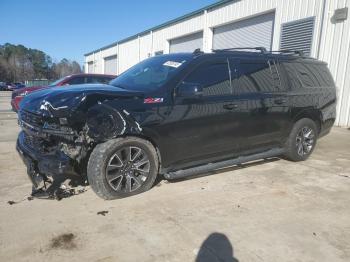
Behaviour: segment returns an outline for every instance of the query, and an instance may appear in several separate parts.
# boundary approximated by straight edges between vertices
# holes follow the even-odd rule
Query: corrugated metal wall
[[[213,29],[219,26],[235,22],[259,15],[271,12],[275,12],[275,18],[272,49],[277,51],[280,46],[280,40],[281,26],[283,23],[290,22],[304,18],[315,17],[315,28],[312,41],[311,56],[327,62],[334,77],[338,88],[338,117],[336,123],[337,125],[346,126],[350,126],[350,60],[349,56],[350,42],[350,17],[346,20],[342,22],[336,22],[331,18],[334,14],[334,10],[338,8],[349,7],[349,0],[243,0],[239,1],[234,1],[215,8],[204,11],[201,15],[197,15],[156,30],[135,38],[124,43],[97,52],[85,57],[86,67],[87,72],[87,62],[94,61],[94,72],[103,73],[103,58],[109,55],[114,55],[118,54],[118,75],[131,66],[144,59],[158,51],[169,52],[169,40],[200,31],[204,31],[203,47],[204,51],[209,52],[213,46]],[[323,27],[321,26],[323,17],[324,19]]]
[[[350,54],[349,56],[350,48],[350,17],[346,20],[342,22],[336,22],[333,17],[335,9],[339,8],[348,7],[349,9],[349,0],[326,0],[323,34],[321,41],[319,59],[328,62],[329,67],[336,82],[338,99],[338,115],[336,125],[346,126],[350,126]]]

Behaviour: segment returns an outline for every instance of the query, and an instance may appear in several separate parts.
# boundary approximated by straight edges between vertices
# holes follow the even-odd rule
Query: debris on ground
[[[50,248],[57,249],[73,249],[77,247],[76,243],[74,241],[76,237],[73,233],[65,233],[51,239]]]
[[[78,195],[87,191],[88,190],[84,187],[80,186],[82,187],[73,188],[63,185],[59,187],[54,189],[50,187],[46,189],[47,188],[43,187],[39,189],[33,191],[30,196],[27,196],[22,199],[18,201],[9,200],[7,203],[10,205],[12,205],[20,203],[26,200],[31,201],[35,199],[42,199],[55,200],[59,201],[63,199],[63,198],[67,198],[72,196],[74,195]]]
[[[104,216],[110,212],[108,211],[100,211],[96,213],[98,214],[96,215],[100,215]]]
[[[11,200],[7,202],[10,206],[11,205],[17,204],[26,200],[30,201],[34,199],[32,196],[27,196],[22,199],[18,201],[15,201]]]
[[[61,201],[63,198],[67,198],[70,197],[74,195],[78,195],[87,191],[88,190],[84,187],[73,188],[63,185],[60,186],[60,187],[52,189],[51,187],[46,190],[43,188],[41,188],[32,193],[32,196],[36,198],[43,199],[49,199]]]

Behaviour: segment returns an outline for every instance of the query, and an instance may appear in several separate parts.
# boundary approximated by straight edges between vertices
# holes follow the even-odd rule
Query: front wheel
[[[316,123],[312,120],[307,118],[303,118],[296,122],[289,136],[288,140],[286,144],[286,152],[285,156],[289,159],[293,161],[304,161],[310,156],[314,149],[316,145],[318,133]]]
[[[91,154],[88,164],[87,172],[88,180],[94,192],[103,199],[113,199],[126,197],[140,193],[149,190],[152,186],[158,174],[159,163],[156,151],[152,144],[148,141],[134,137],[114,139],[101,144],[97,145]]]

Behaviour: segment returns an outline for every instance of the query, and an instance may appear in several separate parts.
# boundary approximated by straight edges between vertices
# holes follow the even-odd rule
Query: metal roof
[[[160,29],[187,19],[193,17],[202,13],[206,10],[213,9],[230,2],[236,1],[238,0],[222,0],[217,2],[187,14],[169,21],[154,27],[141,32],[131,36],[118,41],[114,42],[111,44],[107,45],[95,50],[88,53],[84,54],[84,56],[87,56],[92,54],[106,49],[128,41],[150,33],[151,31],[155,31]]]

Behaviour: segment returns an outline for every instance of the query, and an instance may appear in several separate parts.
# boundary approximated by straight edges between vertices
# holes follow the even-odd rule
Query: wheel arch
[[[293,124],[294,124],[301,119],[306,118],[310,119],[315,122],[315,123],[317,127],[318,135],[321,131],[322,123],[322,114],[320,110],[316,109],[305,109],[305,110],[298,112],[293,118]]]
[[[155,149],[157,154],[159,166],[159,172],[161,172],[162,166],[162,161],[160,149],[158,145],[155,140],[150,136],[148,136],[142,133],[137,133],[133,134],[126,134],[122,136],[118,136],[114,138],[120,138],[133,137],[142,139],[146,141],[150,142]]]

